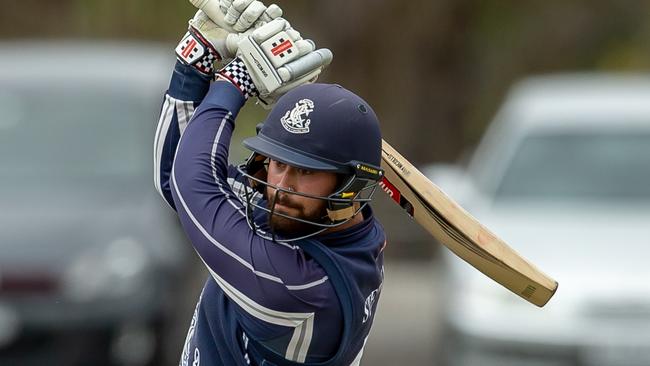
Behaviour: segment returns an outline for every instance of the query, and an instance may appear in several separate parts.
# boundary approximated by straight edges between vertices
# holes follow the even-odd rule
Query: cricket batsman
[[[189,30],[176,49],[177,61],[164,99],[154,142],[155,186],[167,203],[176,210],[186,234],[210,274],[202,290],[188,332],[179,365],[186,366],[359,365],[372,324],[383,281],[383,250],[387,239],[369,204],[383,174],[380,168],[381,138],[377,117],[367,102],[339,85],[312,83],[333,56],[327,49],[316,50],[313,42],[302,38],[281,15],[281,8],[251,0],[213,0],[209,15],[200,10],[189,23]],[[256,135],[242,142],[253,153],[246,162],[237,166],[228,165],[229,147],[239,110],[251,99],[272,108]],[[225,66],[217,70],[215,61]]]

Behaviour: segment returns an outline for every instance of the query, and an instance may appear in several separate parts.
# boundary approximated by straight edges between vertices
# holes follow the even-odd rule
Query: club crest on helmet
[[[312,100],[308,99],[300,99],[295,105],[295,107],[287,111],[281,119],[282,126],[290,133],[299,134],[309,133],[310,129],[309,128],[311,121],[308,117],[310,113],[314,111],[314,104]]]

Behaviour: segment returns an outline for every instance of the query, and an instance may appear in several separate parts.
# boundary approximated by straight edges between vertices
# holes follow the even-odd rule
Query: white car
[[[595,365],[620,366],[650,365],[650,167],[650,77],[641,75],[566,74],[532,78],[520,83],[513,89],[465,168],[435,165],[423,168],[424,172],[482,222],[519,252],[560,283],[558,291],[546,306],[540,309],[512,294],[448,252],[443,259],[447,266],[445,324],[440,351],[446,365],[495,366]]]

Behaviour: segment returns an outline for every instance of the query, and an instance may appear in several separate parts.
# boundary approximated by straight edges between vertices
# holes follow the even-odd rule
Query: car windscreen
[[[150,169],[152,132],[156,117],[155,99],[132,92],[128,88],[110,87],[100,84],[57,86],[40,83],[30,83],[26,85],[0,84],[0,167],[0,176],[3,180],[22,181],[56,179],[126,177],[149,174]]]
[[[573,201],[650,200],[650,131],[607,131],[609,132],[564,133],[532,135],[523,141],[506,171],[497,190],[496,199],[536,199]]]

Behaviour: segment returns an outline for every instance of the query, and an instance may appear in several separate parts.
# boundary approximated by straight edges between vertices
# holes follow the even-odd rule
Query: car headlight
[[[147,284],[145,277],[151,265],[151,261],[144,246],[134,238],[126,237],[112,241],[105,247],[94,247],[78,256],[64,274],[64,290],[67,297],[74,301],[89,301],[103,299],[117,298],[128,296]]]

